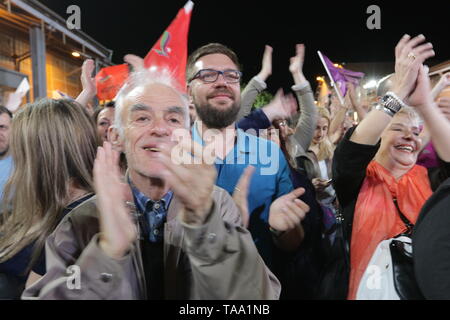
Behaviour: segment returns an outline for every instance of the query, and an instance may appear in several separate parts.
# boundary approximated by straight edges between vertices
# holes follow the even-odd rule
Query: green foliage
[[[259,94],[258,94],[253,104],[253,107],[257,109],[262,107],[266,105],[273,99],[273,95],[269,92],[267,91],[263,91]]]
[[[269,92],[265,90],[256,96],[256,97],[254,102],[252,106],[252,109],[258,109],[265,106],[266,105],[272,100],[274,96]],[[242,82],[241,85],[241,94],[243,90],[244,90],[248,83],[244,82]]]

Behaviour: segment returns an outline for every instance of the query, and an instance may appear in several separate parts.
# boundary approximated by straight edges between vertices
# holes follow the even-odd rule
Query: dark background
[[[427,61],[428,66],[450,59],[449,27],[450,1],[323,1],[315,0],[301,1],[273,0],[269,2],[237,0],[222,1],[210,0],[196,0],[192,15],[189,36],[189,52],[202,45],[211,42],[220,42],[235,50],[243,65],[244,83],[259,72],[265,43],[274,47],[273,62],[273,75],[268,79],[269,90],[273,93],[279,87],[290,88],[292,81],[288,68],[289,59],[295,52],[295,43],[304,43],[306,47],[304,74],[315,88],[316,76],[326,74],[315,51],[320,50],[334,62],[341,63],[370,62],[393,62],[395,45],[404,33],[415,35],[423,33],[434,46],[436,53],[436,57]],[[124,1],[102,0],[39,0],[45,5],[63,17],[69,17],[65,10],[69,5],[76,4],[81,8],[81,29],[109,49],[114,50],[113,63],[122,63],[122,57],[129,52],[143,57],[158,39],[186,1],[182,0],[128,0]],[[370,15],[366,13],[367,7],[374,4],[381,8],[381,30],[369,30],[366,26],[366,22]]]

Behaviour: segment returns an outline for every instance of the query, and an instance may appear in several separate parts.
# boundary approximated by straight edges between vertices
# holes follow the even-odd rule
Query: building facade
[[[31,102],[38,98],[46,97],[55,98],[65,95],[75,98],[81,90],[80,76],[82,63],[87,57],[95,60],[97,70],[111,64],[112,52],[80,30],[74,29],[69,29],[65,19],[44,6],[40,2],[33,0],[10,0],[0,3],[0,104],[5,104],[10,94],[14,92],[25,77],[31,86],[29,92],[22,102]]]

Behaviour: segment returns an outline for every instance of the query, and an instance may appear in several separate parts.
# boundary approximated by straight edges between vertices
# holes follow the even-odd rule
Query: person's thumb
[[[251,177],[253,174],[255,170],[255,167],[250,165],[251,166],[246,167],[237,184],[234,192],[243,192],[246,196],[248,192],[248,188],[250,183]]]
[[[294,190],[289,193],[287,198],[290,200],[293,200],[299,197],[305,193],[305,189],[303,188],[298,188]]]

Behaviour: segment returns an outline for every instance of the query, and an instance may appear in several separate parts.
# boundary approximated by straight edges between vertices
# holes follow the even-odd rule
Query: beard
[[[202,104],[195,104],[198,119],[200,119],[208,128],[215,129],[221,129],[227,127],[237,120],[236,119],[240,108],[240,103],[234,102],[228,109],[224,110],[220,110],[208,103]]]

